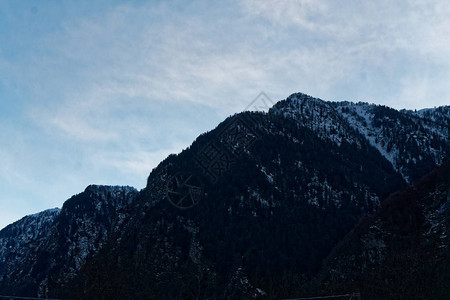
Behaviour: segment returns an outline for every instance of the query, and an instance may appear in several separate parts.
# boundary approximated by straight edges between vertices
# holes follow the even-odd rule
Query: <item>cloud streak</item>
[[[215,3],[203,1],[133,2],[116,2],[97,4],[82,2],[75,6],[67,2],[41,3],[32,15],[29,7],[18,4],[3,5],[0,24],[0,98],[2,136],[8,143],[0,147],[4,167],[0,176],[10,192],[0,197],[0,204],[5,205],[13,196],[21,199],[26,211],[41,210],[49,206],[59,205],[73,193],[80,192],[88,183],[128,184],[142,188],[150,170],[169,153],[182,150],[200,133],[211,129],[226,116],[244,109],[262,90],[275,101],[299,91],[330,100],[370,101],[400,108],[421,108],[448,104],[450,93],[450,25],[448,5],[444,1],[404,2],[381,1],[371,2],[351,1],[343,3],[332,1],[248,0]]]

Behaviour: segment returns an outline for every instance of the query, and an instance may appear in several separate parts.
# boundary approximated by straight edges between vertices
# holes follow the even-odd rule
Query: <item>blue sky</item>
[[[216,126],[225,116],[243,110],[262,90],[276,102],[295,92],[302,92],[328,100],[368,101],[394,107],[416,109],[450,104],[450,8],[445,1],[324,1],[318,0],[280,1],[19,1],[5,0],[0,2],[0,158],[0,228],[25,215],[61,205],[70,196],[83,190],[89,184],[131,185],[143,189],[149,173],[163,158],[188,146],[197,135]]]

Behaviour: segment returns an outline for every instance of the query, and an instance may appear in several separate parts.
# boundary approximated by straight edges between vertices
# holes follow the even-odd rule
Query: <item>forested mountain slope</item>
[[[48,212],[52,217],[41,216],[46,226],[36,226],[36,233],[29,237],[20,255],[10,251],[7,245],[20,243],[9,233],[12,227],[24,228],[25,218],[0,232],[8,240],[0,245],[0,272],[7,265],[16,267],[4,272],[0,280],[0,292],[34,295],[46,292],[53,297],[93,299],[104,298],[112,299],[145,298],[153,299],[194,298],[275,298],[290,297],[307,292],[333,248],[356,226],[361,219],[377,212],[382,201],[443,163],[450,153],[448,127],[450,116],[448,107],[419,111],[400,111],[366,103],[328,102],[298,93],[274,105],[268,113],[245,112],[229,117],[213,130],[198,137],[192,145],[177,155],[170,155],[150,173],[146,187],[139,193],[131,188],[91,186],[65,203],[61,211]]]

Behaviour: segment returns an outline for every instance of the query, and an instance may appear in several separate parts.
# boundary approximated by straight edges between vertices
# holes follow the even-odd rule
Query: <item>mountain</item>
[[[101,248],[109,233],[120,221],[122,214],[121,210],[136,197],[137,192],[134,188],[126,187],[111,187],[90,185],[84,192],[74,196],[65,202],[62,209],[47,210],[37,214],[25,217],[0,231],[0,286],[1,294],[28,296],[41,296],[45,294],[48,287],[55,280],[55,284],[62,284],[75,276],[88,258],[96,254]]]
[[[274,106],[267,114],[246,112],[230,117],[212,131],[201,136],[187,149],[177,155],[171,155],[151,172],[147,186],[135,203],[134,211],[121,230],[111,237],[103,252],[87,265],[72,290],[83,291],[79,298],[104,296],[114,298],[233,298],[265,296],[269,298],[287,297],[298,291],[298,286],[314,277],[328,253],[357,223],[360,218],[376,211],[381,200],[407,184],[405,174],[421,173],[412,162],[401,169],[389,160],[388,151],[383,152],[371,142],[369,135],[355,126],[338,105],[301,94],[295,94]],[[435,145],[418,144],[417,153],[423,157],[436,152],[443,157],[449,156],[448,136],[437,136]],[[423,135],[429,134],[429,127],[420,127],[416,130]],[[409,119],[409,112],[401,112],[401,116]],[[83,290],[84,286],[103,287]],[[430,167],[435,167],[441,161],[435,161]]]
[[[450,108],[444,107],[420,111],[399,111],[386,107],[364,103],[328,102],[298,92],[275,104],[268,113],[245,112],[231,116],[213,130],[198,137],[191,146],[176,155],[170,155],[149,174],[146,188],[139,192],[128,187],[126,192],[111,192],[112,198],[100,190],[121,188],[93,187],[67,201],[51,223],[50,229],[37,229],[36,237],[23,250],[29,259],[13,263],[16,273],[26,274],[27,288],[19,290],[26,280],[9,275],[0,281],[0,293],[42,294],[46,289],[52,297],[93,299],[102,298],[118,299],[137,298],[153,299],[194,298],[275,298],[290,297],[310,291],[310,283],[325,273],[323,266],[333,249],[361,220],[379,211],[381,202],[395,192],[407,186],[443,163],[450,153],[448,126],[450,122]]]
[[[40,245],[51,236],[51,226],[60,213],[60,209],[51,209],[33,215],[27,216],[3,229],[0,233],[0,286],[5,293],[12,292],[20,294],[26,294],[26,288],[22,289],[14,285],[29,273],[28,276],[31,280],[37,273],[31,274],[31,268],[37,264],[39,258],[37,253],[40,253]],[[37,294],[36,284],[33,288],[33,296]]]
[[[450,119],[450,106],[444,106],[433,109],[427,109],[416,111],[403,110],[399,111],[382,105],[375,105],[362,102],[357,103],[347,102],[327,102],[302,94],[294,94],[287,99],[276,104],[272,110],[280,112],[287,117],[294,118],[301,124],[316,131],[321,136],[339,143],[346,131],[345,126],[349,126],[364,136],[366,140],[384,156],[403,177],[409,183],[417,181],[424,175],[443,163],[448,154]]]
[[[353,103],[334,103],[337,108],[353,127],[363,134],[372,145],[379,150],[382,154],[404,178],[409,183],[413,183],[420,179],[423,175],[443,163],[448,154],[448,148],[450,121],[450,106],[446,106],[435,109],[429,109],[417,111],[397,110],[384,106],[376,106],[365,103],[351,104]]]

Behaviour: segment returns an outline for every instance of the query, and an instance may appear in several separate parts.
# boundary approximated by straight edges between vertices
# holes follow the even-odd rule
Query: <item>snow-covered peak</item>
[[[323,101],[317,98],[316,98],[304,93],[298,92],[299,93],[294,93],[289,96],[286,100],[289,101],[295,101],[299,102],[306,101],[318,101],[323,102]]]
[[[28,241],[36,238],[43,233],[60,213],[61,210],[58,208],[53,208],[55,209],[50,209],[34,214],[26,216],[10,225],[0,231],[0,249],[2,245],[1,238],[11,236],[23,241]]]
[[[38,284],[45,284],[49,276],[53,275],[63,280],[67,280],[76,275],[88,257],[97,253],[102,247],[109,233],[121,218],[121,210],[135,199],[138,192],[135,188],[127,186],[110,186],[90,185],[81,193],[72,197],[64,203],[62,209],[57,208],[48,210],[35,214],[27,216],[0,231],[0,279],[3,278],[3,284],[10,282],[26,285],[31,280]],[[40,270],[36,276],[35,265],[40,265]]]
[[[26,216],[10,225],[0,231],[0,274],[9,274],[17,262],[16,260],[27,255],[27,253],[32,253],[37,246],[36,242],[47,237],[57,216],[60,214],[60,209],[51,209],[31,215]]]
[[[450,114],[448,108],[442,107],[418,111],[396,110],[385,106],[365,103],[356,104],[347,102],[343,103],[334,102],[336,109],[348,122],[351,126],[365,137],[393,166],[397,171],[401,173],[406,181],[411,183],[421,178],[414,173],[422,173],[414,171],[425,166],[431,169],[433,165],[440,165],[450,153],[450,141],[449,136]]]
[[[59,208],[51,208],[53,209],[48,209],[37,213],[28,215],[25,217],[23,218],[33,218],[37,219],[42,218],[54,216],[56,216],[60,213],[61,209]]]
[[[281,115],[287,118],[295,120],[299,126],[308,128],[314,131],[322,138],[333,142],[340,145],[345,141],[351,144],[355,144],[359,146],[360,142],[355,135],[353,130],[331,103],[302,93],[298,93],[290,96],[285,100],[278,102],[274,106],[269,112],[275,115]]]
[[[125,192],[138,192],[136,191],[138,190],[133,187],[129,186],[117,186],[99,185],[92,184],[88,186],[87,186],[85,190],[85,192],[90,193],[94,193],[113,192],[118,192],[116,191]]]
[[[305,127],[316,132],[322,139],[329,140],[339,145],[344,141],[359,146],[367,141],[385,158],[392,164],[393,168],[399,172],[408,183],[419,179],[424,167],[431,169],[435,166],[441,164],[450,154],[450,106],[445,106],[417,111],[403,110],[399,111],[382,105],[370,104],[366,102],[329,102],[301,93],[296,93],[275,104],[270,113],[283,116],[287,118],[295,120],[300,127]]]
[[[102,205],[110,204],[111,200],[115,209],[120,209],[124,205],[129,203],[135,197],[138,192],[134,187],[128,186],[117,186],[95,185],[89,185],[83,193],[95,202],[98,210]]]

